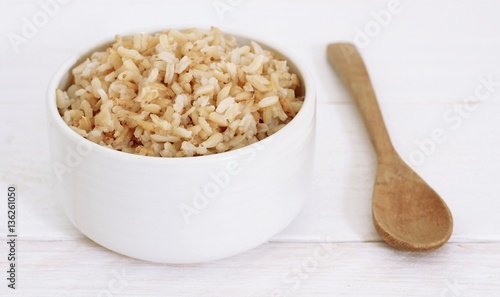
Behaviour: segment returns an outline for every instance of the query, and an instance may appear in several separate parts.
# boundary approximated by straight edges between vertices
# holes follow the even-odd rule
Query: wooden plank
[[[136,260],[113,253],[87,240],[74,241],[20,241],[19,246],[19,257],[18,292],[23,296],[51,297],[58,296],[280,296],[496,296],[500,289],[500,243],[483,244],[451,243],[436,251],[428,254],[420,254],[394,251],[381,243],[296,243],[267,244],[237,256],[209,263],[193,265],[173,265],[155,264]],[[5,286],[0,286],[0,294],[10,293]]]
[[[87,17],[89,22],[71,22],[93,4],[89,4],[76,2],[62,6],[58,14],[16,53],[5,38],[0,43],[0,61],[6,71],[0,71],[0,184],[18,183],[23,198],[20,202],[21,212],[21,232],[26,239],[73,239],[81,237],[64,218],[52,199],[54,182],[51,175],[44,111],[44,97],[47,84],[54,70],[77,48],[120,31],[156,25],[158,19],[164,18],[164,11],[169,11],[169,24],[190,22],[198,16],[201,22],[244,29],[252,22],[254,29],[274,38],[275,42],[290,45],[309,66],[318,88],[318,118],[315,187],[302,214],[287,230],[275,237],[273,241],[314,241],[329,233],[337,241],[379,240],[371,225],[370,204],[372,181],[375,168],[374,156],[356,111],[326,62],[324,51],[325,43],[341,40],[352,40],[356,31],[372,19],[371,12],[380,10],[387,6],[386,1],[352,3],[319,1],[286,3],[282,1],[241,3],[221,19],[206,1],[156,3],[157,7],[146,14],[139,14],[131,24],[126,17],[104,23],[97,20],[117,5],[114,1],[98,3],[100,9]],[[394,17],[393,22],[361,52],[367,61],[390,133],[396,147],[407,161],[412,153],[419,150],[417,143],[431,136],[434,129],[443,129],[448,139],[415,168],[446,200],[455,216],[455,232],[451,241],[500,241],[500,234],[496,229],[500,221],[495,211],[499,206],[500,185],[497,181],[497,172],[500,165],[500,139],[498,135],[500,104],[500,92],[496,92],[467,117],[461,117],[462,123],[456,130],[442,117],[475,91],[480,76],[498,73],[498,42],[490,36],[496,36],[500,26],[491,26],[497,11],[472,3],[456,3],[445,1],[433,5],[431,12],[425,3],[404,3],[404,12]],[[21,17],[30,17],[40,9],[38,2],[8,1],[1,4],[6,26],[0,28],[1,35],[20,31],[22,24]],[[300,22],[288,22],[290,16],[307,17],[311,15],[326,22],[318,34],[306,34],[311,29]],[[443,34],[438,28],[448,28],[449,18],[454,19],[466,10],[475,22],[456,22],[456,28],[447,34],[447,43],[440,42]],[[132,13],[145,4],[128,0],[123,7],[127,13]],[[189,10],[194,15],[188,21],[182,17],[187,5],[208,8]],[[260,15],[258,24],[244,15]],[[93,34],[68,34],[86,30],[97,32]],[[286,21],[286,35],[283,26],[274,25]],[[0,234],[5,234],[5,227],[0,224]],[[425,49],[433,47],[432,55]],[[6,205],[0,204],[2,213]],[[278,8],[282,14],[274,13]]]
[[[109,12],[116,8],[117,2],[109,1],[103,3],[92,0],[87,4],[72,2],[60,6],[58,13],[25,44],[20,44],[17,54],[6,37],[0,41],[0,61],[6,69],[18,69],[15,73],[8,71],[0,73],[0,87],[9,86],[13,82],[30,81],[30,89],[44,88],[53,70],[77,49],[122,32],[135,31],[158,26],[158,19],[164,19],[165,10],[169,12],[169,19],[163,23],[165,27],[172,26],[192,26],[194,22],[204,26],[217,25],[225,28],[254,32],[289,48],[308,64],[311,72],[318,82],[319,101],[324,102],[348,102],[349,100],[326,62],[325,47],[328,42],[345,41],[356,42],[361,46],[377,92],[381,91],[380,102],[450,102],[459,98],[465,98],[474,91],[479,75],[498,74],[500,62],[498,41],[490,36],[500,36],[500,26],[495,26],[496,10],[487,4],[477,5],[471,2],[463,2],[458,5],[452,1],[441,1],[430,9],[429,2],[399,1],[402,11],[391,16],[389,23],[372,36],[361,37],[367,30],[367,25],[375,23],[373,15],[387,9],[388,1],[383,0],[346,3],[342,1],[288,1],[262,1],[236,2],[235,7],[222,5],[223,0],[212,2],[196,0],[186,4],[181,1],[155,2],[154,9],[148,9],[146,4],[134,1],[121,2],[122,17],[111,22],[107,21]],[[22,17],[30,18],[41,9],[37,1],[10,1],[3,4],[4,24],[0,29],[0,35],[7,36],[9,32],[21,34]],[[98,4],[100,9],[86,16],[86,22],[73,22],[81,17],[81,13]],[[323,23],[319,29],[316,22],[289,22],[292,17],[303,20],[312,16]],[[215,7],[218,2],[220,8],[225,6],[224,13],[218,13]],[[467,21],[458,20],[458,16],[467,15]],[[188,9],[191,18],[184,18]],[[148,14],[136,14],[146,9]],[[38,58],[42,51],[45,59]],[[258,16],[258,22],[251,16]],[[129,21],[133,15],[134,22]]]
[[[436,144],[435,151],[426,158],[422,165],[414,167],[446,200],[455,217],[455,231],[451,241],[491,241],[500,240],[500,234],[496,228],[500,223],[496,211],[500,206],[500,184],[496,183],[497,171],[500,166],[500,139],[496,128],[500,125],[500,103],[492,101],[474,113],[457,129],[450,128],[442,119],[442,113],[451,108],[449,104],[434,105],[420,104],[389,104],[382,107],[396,148],[406,160],[418,147],[415,143],[431,136],[433,130],[437,128],[446,129],[447,138],[444,143]],[[371,224],[370,203],[375,167],[375,157],[356,110],[352,104],[318,104],[317,128],[316,169],[313,177],[315,186],[301,215],[287,230],[275,237],[275,241],[314,241],[328,233],[336,241],[370,241],[379,239]],[[36,107],[8,105],[10,112],[0,107],[0,124],[15,120],[20,107],[31,121],[17,121],[15,125],[2,128],[5,132],[0,139],[0,185],[14,182],[18,184],[21,197],[20,202],[21,234],[27,239],[73,239],[82,237],[65,219],[53,198],[53,189],[55,182],[51,174],[44,114]],[[5,227],[0,223],[0,233],[5,234]],[[31,131],[28,138],[23,136],[24,131]],[[6,206],[0,203],[0,214]]]

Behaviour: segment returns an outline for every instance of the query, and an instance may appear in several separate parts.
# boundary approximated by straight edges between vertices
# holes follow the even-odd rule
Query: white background
[[[500,292],[500,89],[497,85],[486,98],[469,106],[473,110],[460,114],[454,109],[463,107],[466,99],[474,96],[482,77],[500,82],[500,5],[493,1],[396,1],[394,13],[389,12],[390,1],[284,1],[219,0],[213,1],[66,1],[51,7],[54,15],[46,17],[42,3],[58,3],[49,0],[37,1],[1,0],[0,6],[0,189],[13,182],[19,189],[19,256],[18,291],[7,289],[5,281],[0,281],[0,296],[352,296],[495,296]],[[303,211],[290,227],[263,246],[231,258],[198,265],[159,265],[135,260],[111,252],[86,239],[74,229],[51,198],[54,184],[49,158],[44,100],[48,82],[56,68],[78,50],[120,33],[152,28],[184,27],[193,25],[207,27],[211,25],[252,32],[290,48],[308,64],[318,91],[317,145],[314,188]],[[339,41],[355,42],[359,46],[372,78],[388,128],[396,148],[402,156],[447,202],[454,216],[455,228],[449,243],[439,250],[428,254],[417,254],[394,251],[381,242],[371,223],[371,196],[376,160],[355,106],[326,62],[326,44]],[[6,224],[6,198],[0,204],[0,271],[7,269]],[[417,144],[428,141],[437,128],[445,134],[444,141],[428,146],[426,152]],[[26,22],[37,23],[36,31],[26,32]],[[318,250],[325,253],[318,259]]]

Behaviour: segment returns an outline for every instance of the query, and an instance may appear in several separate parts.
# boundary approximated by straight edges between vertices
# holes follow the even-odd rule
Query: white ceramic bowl
[[[109,249],[131,257],[157,262],[170,263],[188,263],[209,261],[234,255],[260,245],[285,228],[299,213],[307,196],[311,193],[315,136],[315,88],[306,67],[294,56],[282,48],[257,38],[250,38],[229,32],[236,37],[240,45],[255,40],[265,48],[273,50],[287,59],[291,68],[301,79],[305,92],[305,101],[303,107],[293,120],[278,132],[264,140],[244,148],[209,156],[174,158],[146,157],[117,151],[93,143],[80,136],[67,126],[58,113],[55,97],[55,88],[66,88],[69,84],[71,69],[91,52],[105,47],[112,42],[103,43],[64,63],[55,74],[48,88],[47,100],[50,148],[53,166],[57,182],[55,194],[69,219],[77,229],[94,241]]]

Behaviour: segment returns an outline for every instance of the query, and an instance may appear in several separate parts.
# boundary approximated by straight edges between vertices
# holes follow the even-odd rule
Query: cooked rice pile
[[[300,84],[297,75],[289,72],[287,62],[253,42],[248,45],[238,46],[234,38],[226,36],[217,28],[212,28],[209,32],[197,29],[181,31],[170,30],[152,35],[142,34],[129,37],[116,36],[115,41],[106,51],[92,53],[91,57],[73,69],[74,82],[66,91],[58,89],[56,93],[57,106],[64,121],[75,131],[91,141],[119,151],[151,156],[174,157],[206,155],[236,149],[263,139],[279,130],[291,120],[302,106],[303,98],[300,93]]]

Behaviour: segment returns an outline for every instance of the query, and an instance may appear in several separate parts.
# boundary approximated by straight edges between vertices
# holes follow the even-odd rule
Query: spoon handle
[[[347,43],[336,43],[328,45],[327,52],[328,60],[335,70],[355,100],[358,106],[369,134],[371,141],[375,148],[379,161],[390,156],[395,152],[385,125],[369,76],[362,58],[360,54],[354,45]]]

